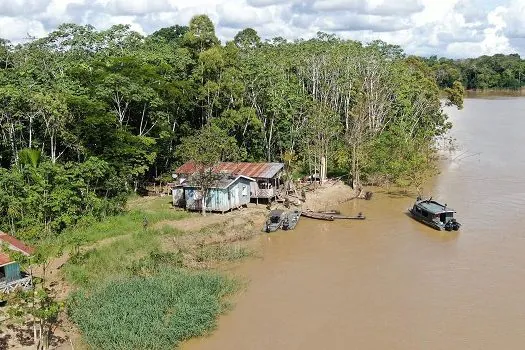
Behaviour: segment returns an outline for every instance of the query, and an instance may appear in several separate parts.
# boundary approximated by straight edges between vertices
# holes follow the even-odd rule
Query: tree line
[[[147,179],[169,179],[173,169],[185,160],[213,156],[215,160],[287,161],[296,173],[313,174],[326,162],[330,172],[349,176],[350,183],[357,187],[364,183],[396,184],[421,186],[425,172],[433,166],[435,138],[444,135],[451,126],[442,108],[440,86],[446,87],[446,103],[461,107],[463,90],[459,77],[450,84],[443,84],[436,76],[436,69],[430,61],[405,54],[400,47],[377,41],[365,44],[321,32],[311,40],[288,41],[279,37],[263,41],[254,29],[246,28],[224,44],[218,40],[213,23],[206,15],[192,17],[188,26],[175,25],[144,36],[121,24],[100,32],[90,25],[63,24],[48,36],[15,46],[5,40],[0,41],[0,228],[27,239],[37,239],[58,233],[81,220],[94,220],[122,211],[127,194],[140,188]]]
[[[441,88],[451,88],[455,81],[460,81],[466,89],[471,90],[496,89],[518,89],[525,86],[525,61],[517,54],[498,54],[491,56],[483,56],[476,58],[454,60],[446,58],[438,58],[434,55],[424,60],[431,68],[434,72],[437,82]]]

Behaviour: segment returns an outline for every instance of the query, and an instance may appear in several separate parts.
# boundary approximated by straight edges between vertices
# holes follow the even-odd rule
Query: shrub
[[[84,291],[75,292],[70,300],[69,311],[71,319],[77,323],[89,345],[96,349],[167,349],[176,347],[180,342],[192,337],[202,335],[214,328],[219,314],[224,311],[226,306],[225,297],[235,290],[236,282],[216,273],[190,273],[179,270],[172,270],[149,277],[136,277],[109,282],[89,294]]]

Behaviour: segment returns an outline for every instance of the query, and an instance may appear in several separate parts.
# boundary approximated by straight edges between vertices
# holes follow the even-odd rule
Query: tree
[[[180,157],[185,161],[193,162],[195,167],[195,171],[191,179],[197,186],[200,190],[202,215],[206,215],[206,202],[209,189],[213,187],[221,177],[217,170],[217,167],[221,161],[232,160],[238,159],[240,151],[237,145],[235,138],[228,136],[225,131],[213,125],[206,125],[194,135],[183,138],[180,146],[177,151]]]
[[[239,48],[244,50],[258,47],[261,43],[260,37],[256,31],[252,28],[246,28],[237,33],[234,38],[235,43]]]
[[[157,38],[161,38],[165,40],[170,43],[175,43],[173,44],[179,45],[182,43],[182,39],[187,32],[189,28],[187,26],[176,25],[168,27],[162,28],[154,32],[150,37]]]
[[[207,15],[197,15],[191,18],[188,28],[188,31],[184,34],[183,39],[184,44],[195,51],[197,55],[204,51],[209,49],[219,44],[219,40],[217,38],[215,34],[215,28],[213,23]]]

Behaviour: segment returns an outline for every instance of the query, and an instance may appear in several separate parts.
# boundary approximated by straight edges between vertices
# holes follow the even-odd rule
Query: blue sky
[[[241,29],[252,26],[264,39],[280,36],[290,39],[313,37],[317,31],[334,33],[341,37],[367,42],[377,39],[400,45],[410,54],[445,56],[459,58],[499,53],[518,53],[525,57],[525,0],[0,0],[0,37],[16,43],[25,41],[28,36],[42,37],[62,23],[92,24],[98,29],[104,29],[114,24],[123,23],[144,34],[148,34],[160,28],[176,24],[186,24],[194,14],[207,13],[214,22],[219,38],[224,41],[229,40]]]

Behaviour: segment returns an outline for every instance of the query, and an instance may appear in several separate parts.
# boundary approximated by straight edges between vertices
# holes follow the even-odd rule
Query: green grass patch
[[[234,261],[255,255],[253,251],[239,244],[225,243],[227,244],[220,244],[205,246],[200,249],[196,255],[197,261]]]
[[[101,221],[85,219],[73,228],[66,230],[60,237],[64,245],[68,246],[83,245],[89,244],[107,238],[131,234],[143,231],[145,227],[150,228],[157,223],[164,220],[180,220],[188,217],[192,214],[182,211],[173,210],[169,197],[155,197],[157,198],[130,201],[127,211],[115,216],[108,217]]]
[[[163,232],[161,231],[147,230],[133,233],[131,236],[119,238],[108,244],[87,250],[87,251],[74,254],[63,268],[64,275],[69,282],[77,286],[90,287],[106,280],[111,279],[138,274],[138,271],[148,269],[148,273],[152,273],[161,268],[174,266],[178,268],[180,258],[174,255],[168,258],[170,253],[162,253],[160,249],[160,244],[158,238]],[[164,256],[164,260],[158,258]]]
[[[111,281],[97,288],[90,294],[81,291],[74,294],[71,300],[69,311],[70,317],[79,327],[90,346],[95,349],[168,349],[176,347],[181,341],[205,334],[216,327],[216,319],[228,306],[224,298],[236,290],[237,284],[232,280],[219,274],[210,272],[191,273],[180,270],[170,270],[148,277],[136,277]]]

